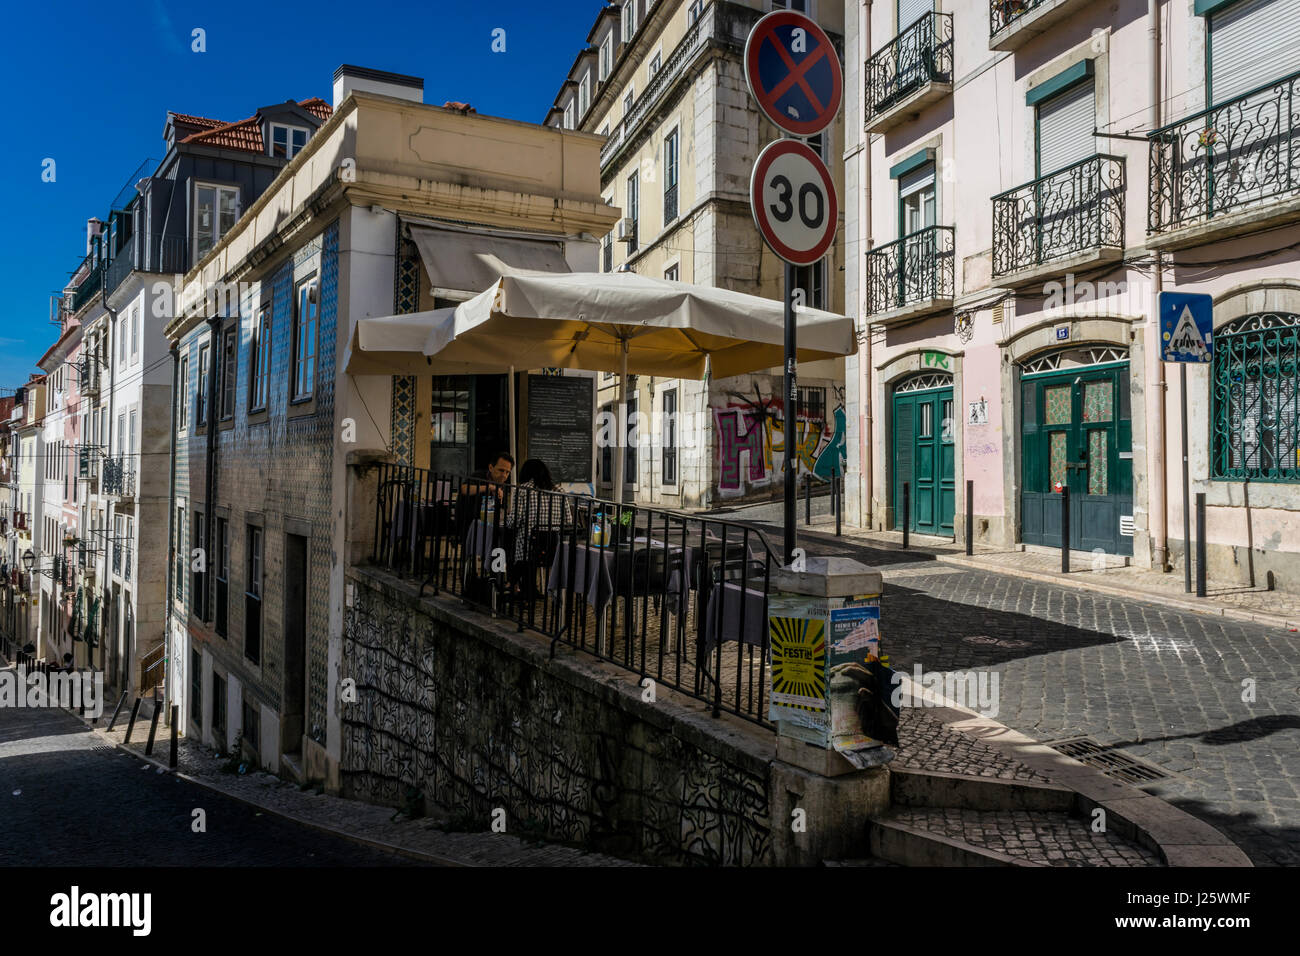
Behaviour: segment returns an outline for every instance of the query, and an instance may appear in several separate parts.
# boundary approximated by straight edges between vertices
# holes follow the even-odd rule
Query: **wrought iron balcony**
[[[1155,235],[1188,226],[1203,225],[1219,218],[1300,197],[1300,71],[1163,128],[1150,134],[1148,232]]]
[[[994,36],[1006,28],[1013,25],[1033,10],[1043,5],[1043,0],[990,0],[990,36]]]
[[[868,311],[871,316],[914,308],[919,312],[930,306],[938,309],[942,303],[951,301],[954,294],[954,253],[955,231],[953,227],[933,226],[908,235],[899,240],[873,249],[867,253],[867,274]]]
[[[75,448],[78,464],[78,479],[92,480],[98,478],[101,460],[103,453],[103,446],[90,444],[77,444]]]
[[[83,357],[76,365],[79,391],[84,395],[94,395],[100,391],[101,367],[94,354],[88,353],[83,353]]]
[[[1095,254],[1100,259],[1106,250],[1123,250],[1125,230],[1125,166],[1122,157],[1099,154],[993,198],[993,277],[998,278],[1029,271],[1051,263]]]
[[[13,527],[15,531],[25,531],[29,530],[29,522],[28,513],[21,511],[15,511],[13,514]]]
[[[678,196],[679,188],[677,184],[673,184],[665,189],[664,194],[664,208],[663,221],[665,226],[671,223],[677,219],[679,211],[678,204]]]
[[[901,107],[917,108],[950,93],[953,76],[953,27],[951,14],[929,13],[919,19],[871,57],[865,67],[866,128],[868,132],[880,131],[901,120]]]
[[[134,463],[131,459],[124,457],[104,458],[102,470],[101,492],[107,495],[111,495],[122,498],[133,498],[135,494],[136,477]]]
[[[1048,30],[1052,26],[1095,4],[1095,0],[989,0],[989,46],[991,50],[1008,51],[1017,49]]]

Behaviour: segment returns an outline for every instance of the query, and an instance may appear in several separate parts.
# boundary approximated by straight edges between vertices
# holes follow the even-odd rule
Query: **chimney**
[[[367,92],[423,103],[423,92],[424,82],[421,78],[345,64],[337,68],[334,74],[333,91],[333,108],[337,110],[343,101],[354,91]]]
[[[91,217],[87,222],[86,255],[90,255],[94,246],[94,239],[102,236],[106,225],[104,221]]]

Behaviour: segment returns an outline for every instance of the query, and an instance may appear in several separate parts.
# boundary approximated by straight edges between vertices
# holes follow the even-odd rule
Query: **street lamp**
[[[28,548],[22,555],[21,560],[28,577],[28,599],[24,607],[24,623],[23,646],[30,643],[30,610],[31,598],[30,575],[36,560],[36,556],[32,549]]]

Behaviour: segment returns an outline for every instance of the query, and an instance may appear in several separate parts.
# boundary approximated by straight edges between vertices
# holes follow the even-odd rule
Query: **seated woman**
[[[549,567],[555,553],[560,528],[572,522],[572,511],[568,498],[558,492],[548,468],[540,459],[529,459],[522,464],[518,475],[519,483],[511,497],[505,525],[515,531],[510,580],[529,598],[534,597],[537,567]]]

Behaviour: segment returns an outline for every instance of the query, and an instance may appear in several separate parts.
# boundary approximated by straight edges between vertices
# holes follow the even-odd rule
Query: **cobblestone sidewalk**
[[[224,772],[225,761],[194,742],[182,740],[178,744],[177,772],[187,779],[274,814],[377,847],[450,865],[550,867],[557,866],[637,866],[632,862],[563,845],[528,841],[507,833],[477,832],[449,832],[438,827],[450,823],[437,817],[416,819],[394,818],[395,810],[303,789],[266,772],[242,774]],[[160,725],[152,758],[144,756],[147,721],[138,721],[128,749],[141,759],[165,768],[171,743]],[[121,720],[111,733],[102,728],[95,731],[99,738],[120,746],[125,738],[125,721]]]
[[[1284,627],[1289,631],[1300,631],[1300,597],[1283,592],[1267,590],[1263,585],[1252,588],[1242,584],[1208,581],[1205,599],[1186,592],[1182,571],[1167,573],[1130,566],[1093,568],[1091,555],[1072,554],[1071,573],[1061,573],[1059,552],[1000,551],[977,548],[975,555],[965,556],[964,548],[942,538],[911,536],[908,550],[943,563],[1006,573],[1041,581],[1203,613],[1218,614],[1233,618]],[[811,528],[800,524],[800,534],[812,534],[822,553],[842,543],[894,550],[901,549],[901,533],[873,531],[844,526],[839,540],[833,535],[833,522],[815,516]],[[889,565],[881,567],[888,578]]]

